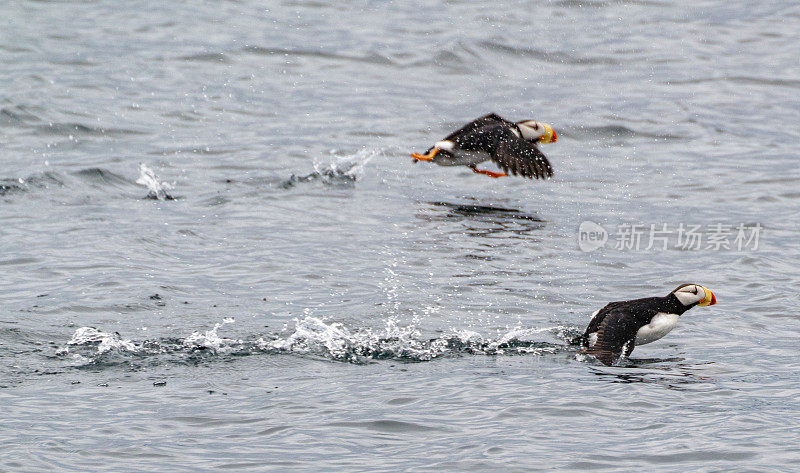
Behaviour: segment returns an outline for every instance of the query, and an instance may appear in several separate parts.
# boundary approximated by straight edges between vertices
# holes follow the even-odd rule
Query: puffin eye
[[[538,123],[533,126],[534,130],[539,130],[539,125]]]
[[[697,295],[698,294],[698,290],[697,286],[694,286],[693,294]]]

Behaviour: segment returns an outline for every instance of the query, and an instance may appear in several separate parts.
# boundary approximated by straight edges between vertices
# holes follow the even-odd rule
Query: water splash
[[[342,156],[336,156],[332,162],[324,163],[314,162],[314,172],[304,176],[293,175],[281,185],[282,187],[289,188],[294,186],[298,183],[315,181],[319,181],[326,185],[339,186],[352,186],[356,180],[360,179],[364,174],[366,166],[374,157],[382,153],[382,150],[368,149],[363,149],[350,155]]]
[[[72,360],[80,365],[92,365],[128,363],[135,364],[138,360],[149,359],[148,364],[159,362],[153,357],[163,357],[170,362],[187,362],[222,355],[290,354],[326,358],[330,360],[361,364],[377,360],[392,360],[410,362],[423,362],[446,356],[473,355],[499,356],[508,355],[539,355],[550,354],[569,349],[568,341],[575,329],[561,325],[549,327],[531,328],[516,327],[500,332],[494,337],[486,338],[474,331],[457,330],[432,338],[425,338],[415,325],[402,326],[391,320],[386,321],[383,328],[349,328],[341,323],[309,316],[302,319],[296,319],[294,327],[279,333],[251,336],[240,339],[220,336],[218,332],[223,326],[234,323],[233,319],[226,319],[204,332],[196,331],[184,338],[167,338],[139,341],[126,339],[117,333],[107,333],[92,327],[80,327],[65,346],[54,354],[59,357]]]
[[[214,351],[224,351],[229,347],[242,344],[242,340],[236,340],[219,337],[217,332],[219,328],[226,324],[230,324],[234,322],[234,318],[225,318],[222,323],[216,323],[212,329],[202,334],[196,331],[191,334],[190,336],[183,340],[183,345],[192,349],[210,349]]]
[[[488,339],[476,332],[467,330],[458,330],[433,338],[425,339],[414,325],[400,326],[390,319],[382,330],[364,329],[351,330],[340,323],[330,322],[313,317],[296,320],[294,331],[287,336],[269,342],[261,341],[261,347],[287,353],[316,355],[339,361],[362,363],[368,360],[388,359],[414,362],[429,361],[439,357],[466,354],[496,356],[500,355],[553,353],[565,347],[564,340],[567,327],[559,326],[540,328],[514,328]]]
[[[122,339],[119,333],[110,334],[99,330],[93,327],[80,327],[73,335],[71,339],[67,342],[67,346],[60,350],[58,354],[68,354],[70,346],[83,346],[88,345],[97,347],[97,353],[101,355],[113,351],[129,351],[131,352],[136,350],[136,346],[132,341],[128,340]]]
[[[288,353],[317,355],[335,360],[360,363],[368,359],[394,359],[412,361],[426,361],[442,355],[445,351],[441,344],[422,340],[420,333],[413,325],[404,327],[399,326],[393,321],[387,321],[384,329],[376,331],[371,329],[351,330],[340,323],[326,321],[313,317],[306,317],[295,321],[294,331],[287,336],[267,342],[260,340],[260,345],[267,350]]]
[[[176,200],[169,192],[172,190],[172,185],[164,181],[160,181],[153,171],[143,163],[139,163],[139,176],[136,183],[148,188],[147,198],[161,200]]]

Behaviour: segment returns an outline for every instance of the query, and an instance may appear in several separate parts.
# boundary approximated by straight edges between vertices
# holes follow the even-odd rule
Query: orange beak
[[[712,291],[702,286],[701,287],[704,291],[705,296],[703,300],[698,303],[698,306],[702,306],[702,307],[714,305],[717,303],[716,298]]]
[[[546,124],[542,123],[543,128],[544,126],[545,132],[544,134],[539,140],[540,143],[553,143],[557,141],[557,135],[555,131],[554,131],[552,127]]]

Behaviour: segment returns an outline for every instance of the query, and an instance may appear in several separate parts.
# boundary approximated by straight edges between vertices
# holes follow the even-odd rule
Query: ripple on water
[[[112,188],[127,191],[133,188],[137,184],[145,186],[148,190],[147,198],[162,200],[175,200],[170,192],[172,187],[169,183],[160,180],[149,167],[142,163],[139,167],[139,177],[135,181],[121,174],[102,168],[93,167],[77,170],[66,175],[53,171],[34,174],[25,178],[10,178],[0,179],[0,196],[6,196],[11,197],[18,194],[25,194],[35,190],[44,190],[64,188],[78,192],[79,189],[88,185],[92,187],[106,191]],[[76,180],[69,177],[78,178]]]
[[[363,55],[354,55],[344,54],[321,50],[315,50],[265,47],[256,45],[250,45],[242,48],[241,52],[252,54],[266,56],[276,56],[282,59],[297,57],[305,57],[322,59],[326,60],[343,61],[341,60],[365,63],[388,65],[393,65],[394,63],[390,58],[374,53]]]
[[[106,137],[118,137],[130,135],[148,135],[149,133],[145,131],[133,129],[107,127],[91,126],[79,123],[49,123],[42,125],[36,125],[32,127],[37,133],[42,135],[65,136],[83,136]]]
[[[583,56],[574,52],[570,53],[566,53],[547,51],[527,47],[513,46],[492,41],[483,41],[478,43],[479,47],[492,51],[524,58],[528,58],[543,62],[575,66],[576,65],[614,65],[619,64],[617,60],[611,57],[603,56]]]
[[[56,187],[62,187],[66,184],[63,176],[55,172],[47,171],[49,172],[40,173],[29,176],[26,178],[19,178],[15,179],[11,178],[0,179],[0,196],[11,196],[15,194],[22,194],[35,189],[46,189]]]
[[[375,421],[349,422],[335,422],[327,424],[332,427],[343,428],[351,428],[374,432],[398,434],[411,434],[436,431],[447,431],[449,429],[438,426],[434,426],[404,421],[390,420],[377,420]]]

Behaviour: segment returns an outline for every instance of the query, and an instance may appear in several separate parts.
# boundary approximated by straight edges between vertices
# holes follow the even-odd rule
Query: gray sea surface
[[[752,2],[603,1],[481,2],[447,1],[263,2],[17,1],[0,5],[0,471],[511,471],[800,471],[800,165],[800,4],[794,1]],[[553,125],[559,142],[541,146],[556,171],[552,180],[493,179],[462,169],[412,163],[411,157],[464,123],[491,111],[513,120],[534,119]],[[636,348],[630,360],[607,368],[568,343],[585,328],[591,313],[611,301],[663,295],[685,282],[701,283],[715,292],[719,304],[684,313],[676,330],[657,342]],[[589,253],[578,246],[581,223],[608,233],[606,245]],[[694,227],[703,241],[688,242],[678,230]]]

